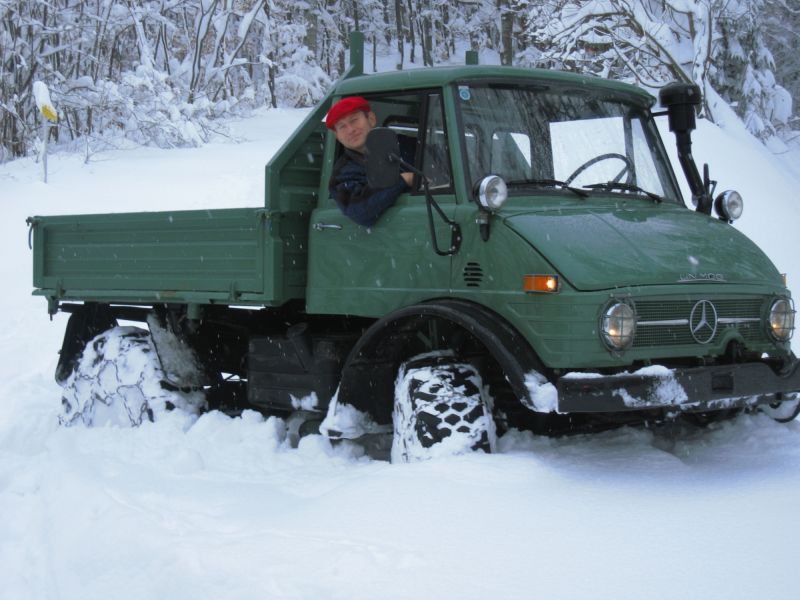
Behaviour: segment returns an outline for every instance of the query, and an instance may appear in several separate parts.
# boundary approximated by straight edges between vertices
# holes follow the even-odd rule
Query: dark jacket
[[[367,227],[374,225],[383,212],[393,205],[399,195],[409,189],[403,179],[399,178],[396,184],[388,188],[373,190],[368,185],[365,164],[365,158],[361,153],[346,149],[334,166],[329,189],[331,196],[335,201],[342,212],[357,224]]]

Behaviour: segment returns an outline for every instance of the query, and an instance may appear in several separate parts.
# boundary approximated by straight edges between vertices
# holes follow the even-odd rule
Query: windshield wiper
[[[571,186],[566,182],[554,179],[520,179],[507,182],[507,187],[518,186],[545,187],[551,187],[565,189],[583,198],[590,196],[586,191]]]
[[[659,203],[663,202],[664,198],[659,195],[644,189],[634,184],[609,181],[609,182],[584,185],[583,187],[587,189],[612,191],[619,190],[641,194],[642,194]]]

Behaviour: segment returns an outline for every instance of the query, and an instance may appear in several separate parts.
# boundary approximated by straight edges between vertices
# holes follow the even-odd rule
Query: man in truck
[[[335,165],[329,186],[330,194],[344,214],[356,223],[365,227],[371,227],[388,208],[392,206],[400,194],[410,189],[413,179],[413,174],[409,172],[401,173],[397,183],[390,187],[377,190],[371,189],[367,183],[365,150],[367,135],[377,125],[377,118],[366,99],[356,96],[341,99],[331,107],[326,118],[326,127],[334,132],[337,140],[345,149]]]

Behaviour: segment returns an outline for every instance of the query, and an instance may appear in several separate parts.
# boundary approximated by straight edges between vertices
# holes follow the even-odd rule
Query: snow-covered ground
[[[175,150],[136,149],[95,154],[87,165],[77,155],[50,156],[48,184],[41,183],[41,165],[27,159],[0,166],[0,306],[6,319],[0,335],[0,599],[229,599],[405,598],[796,599],[800,594],[795,564],[800,547],[800,421],[781,426],[762,416],[747,416],[706,430],[673,428],[653,432],[628,428],[603,434],[554,440],[516,432],[500,438],[498,454],[454,457],[406,466],[370,460],[349,444],[332,447],[320,436],[305,437],[297,450],[288,447],[280,421],[249,413],[235,419],[211,412],[192,425],[177,416],[133,430],[57,426],[60,391],[52,377],[66,319],[62,314],[48,321],[44,300],[31,297],[31,271],[25,216],[43,214],[258,205],[262,202],[263,164],[307,113],[297,110],[273,110],[230,126],[239,143],[221,139],[202,148]],[[770,254],[800,298],[796,234],[800,227],[799,182],[790,171],[744,135],[727,133],[701,121],[694,145],[697,160],[710,162],[721,189],[735,187],[745,195],[745,215],[739,226]]]

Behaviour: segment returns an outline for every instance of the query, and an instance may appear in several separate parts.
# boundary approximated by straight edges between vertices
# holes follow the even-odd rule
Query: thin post
[[[363,75],[364,71],[364,34],[359,31],[354,31],[350,33],[350,47],[349,51],[350,73],[354,76]]]
[[[46,85],[40,81],[35,81],[32,87],[34,100],[38,109],[44,118],[43,121],[43,158],[44,182],[47,183],[47,149],[50,123],[56,123],[58,119],[57,113],[50,99],[49,91]]]
[[[49,129],[50,123],[45,119],[42,127],[44,140],[43,143],[42,157],[43,169],[43,178],[44,184],[48,182],[47,154],[47,150],[49,134]]]

